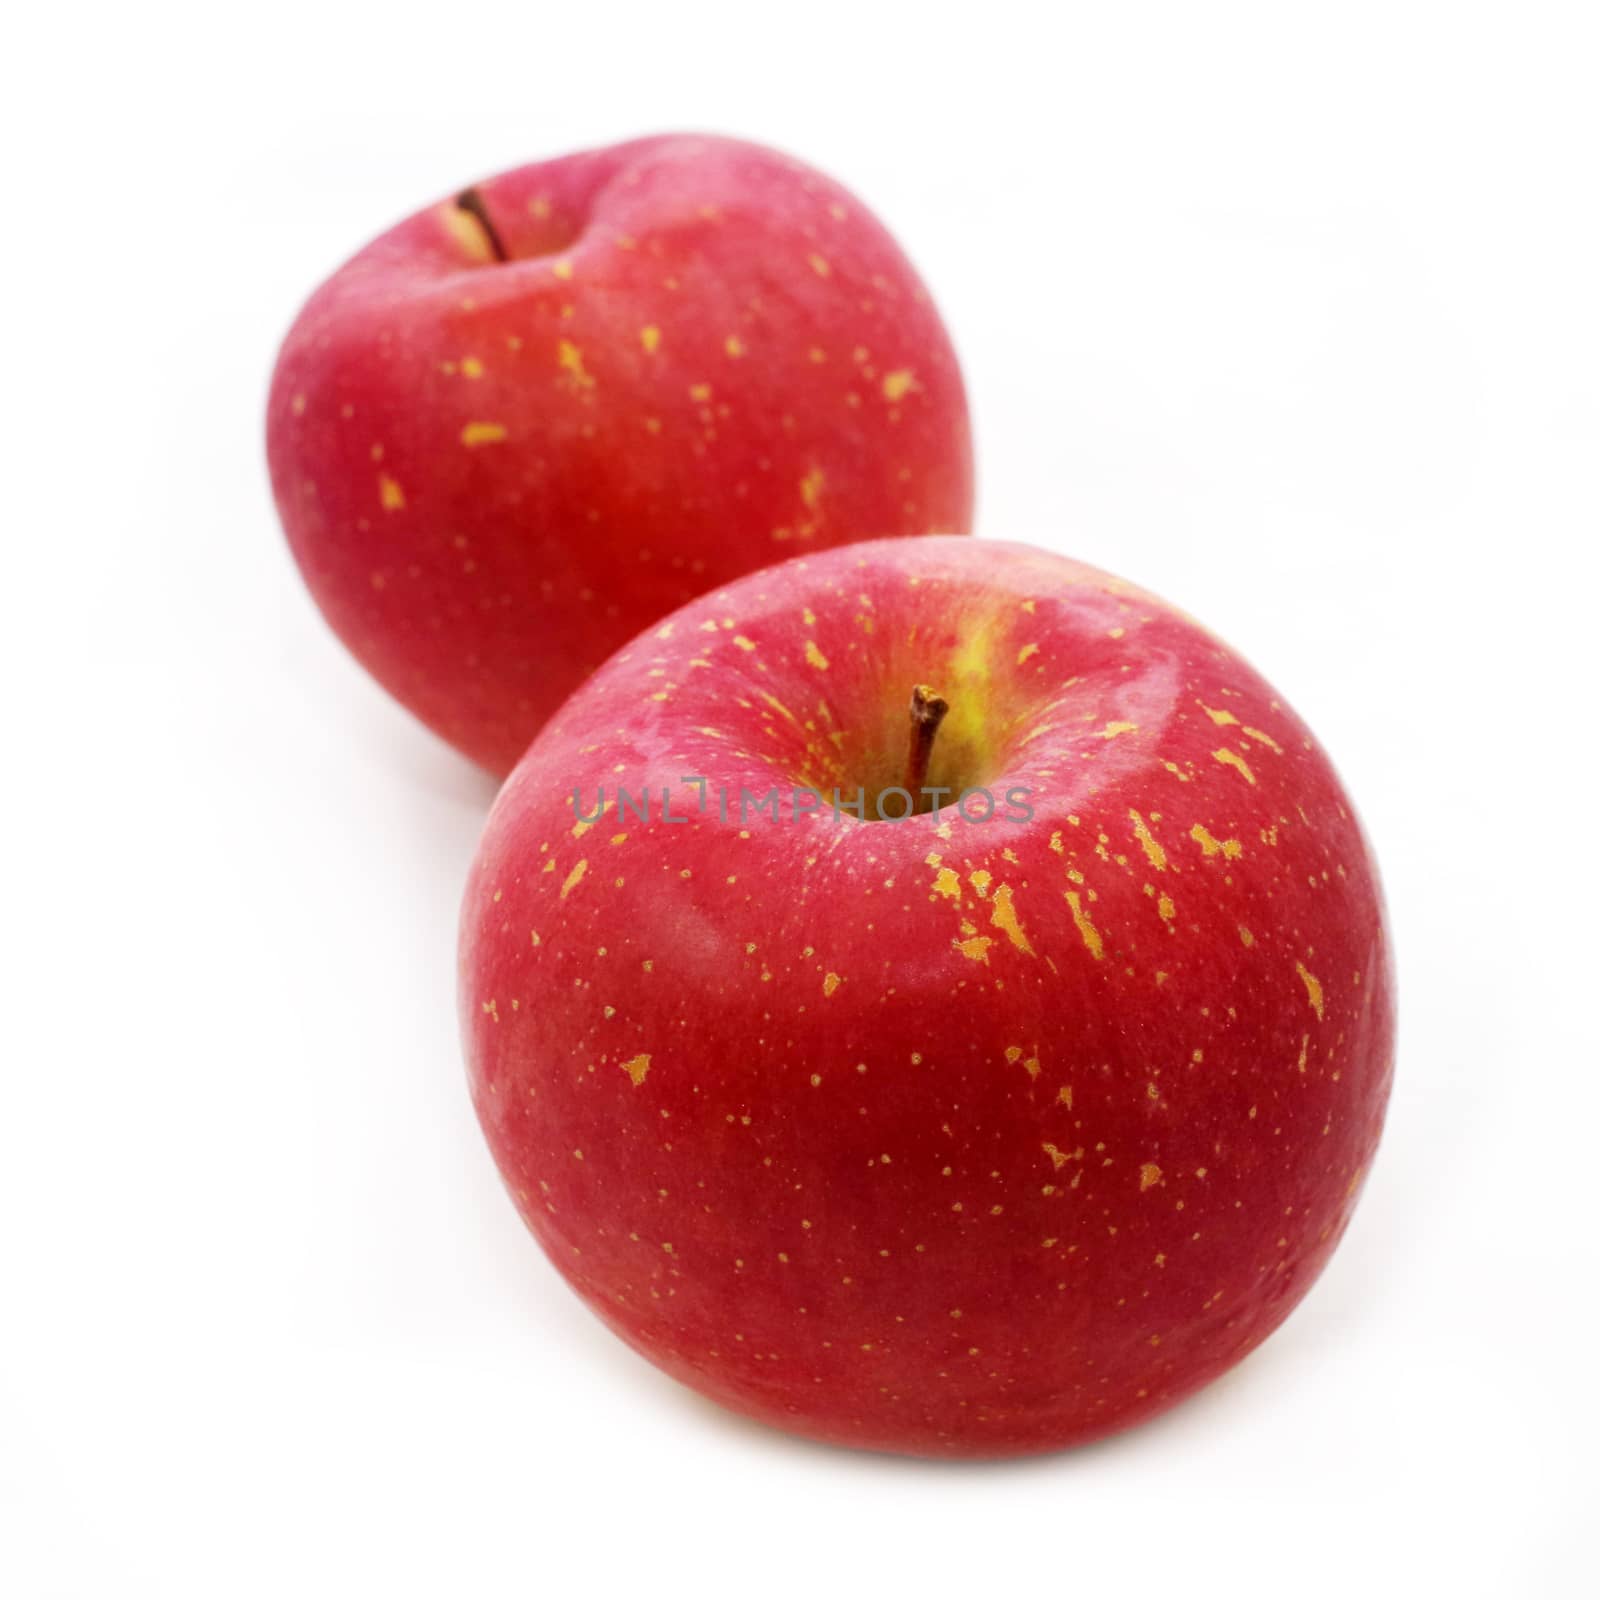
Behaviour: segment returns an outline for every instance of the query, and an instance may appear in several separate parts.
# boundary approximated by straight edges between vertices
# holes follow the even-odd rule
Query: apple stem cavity
[[[509,261],[510,257],[490,218],[481,193],[475,188],[469,188],[456,195],[455,204],[459,210],[473,218],[483,230],[490,248],[496,260],[503,263]]]
[[[949,709],[949,704],[939,693],[927,685],[917,684],[912,689],[909,708],[910,734],[903,787],[911,794],[915,810],[922,810],[922,791],[927,777],[932,750],[939,728]]]

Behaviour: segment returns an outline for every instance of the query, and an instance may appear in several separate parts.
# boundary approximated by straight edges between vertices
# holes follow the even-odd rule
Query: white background
[[[10,1597],[800,1594],[1570,1595],[1582,1581],[1578,1521],[1593,1512],[1596,1031],[1594,552],[1600,512],[1600,126],[1585,6],[1510,5],[962,5],[287,4],[35,7],[6,25],[4,367],[5,998],[0,1030],[0,1588]],[[289,564],[264,483],[261,409],[276,344],[305,292],[370,234],[467,179],[576,146],[685,126],[764,138],[834,171],[884,215],[932,282],[965,360],[979,433],[981,531],[1042,541],[1157,588],[1240,646],[1322,734],[1363,809],[1387,876],[1400,960],[1403,1038],[1388,1138],[1348,1241],[1301,1311],[1257,1356],[1177,1414],[1097,1448],[1022,1465],[937,1467],[812,1448],[728,1418],[655,1373],[606,1334],[556,1280],[500,1192],[465,1097],[451,1007],[455,902],[491,787],[374,688],[325,630]]]

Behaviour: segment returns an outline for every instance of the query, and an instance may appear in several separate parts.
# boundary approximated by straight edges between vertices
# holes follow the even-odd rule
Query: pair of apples
[[[791,159],[733,140],[669,136],[526,167],[428,208],[367,247],[313,296],[283,346],[270,398],[269,451],[277,505],[307,582],[337,632],[386,688],[504,783],[465,891],[458,981],[471,1094],[497,1164],[526,1223],[573,1288],[630,1346],[696,1389],[747,1415],[823,1441],[930,1456],[1011,1456],[1085,1442],[1153,1416],[1219,1375],[1271,1333],[1309,1288],[1345,1229],[1379,1137],[1392,1072],[1393,984],[1376,870],[1350,803],[1309,730],[1245,661],[1172,606],[1107,574],[1022,545],[969,541],[973,471],[964,390],[951,344],[927,292],[885,229],[839,185]]]

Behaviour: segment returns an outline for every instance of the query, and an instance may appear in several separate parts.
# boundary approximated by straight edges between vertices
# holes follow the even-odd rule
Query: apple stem
[[[473,217],[482,228],[496,260],[506,263],[510,258],[488,214],[486,206],[480,192],[474,188],[468,188],[457,195],[455,202],[458,209]]]
[[[949,709],[948,702],[928,685],[918,684],[913,687],[909,706],[910,732],[904,787],[911,795],[916,809],[927,777],[932,750],[938,730]]]

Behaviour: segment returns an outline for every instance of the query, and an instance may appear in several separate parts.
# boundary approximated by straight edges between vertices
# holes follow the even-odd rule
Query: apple
[[[382,684],[434,730],[495,774],[507,771],[561,700],[642,627],[695,596],[789,555],[857,539],[970,531],[973,485],[967,404],[953,347],[920,279],[885,228],[839,184],[793,159],[750,144],[711,136],[649,138],[516,169],[429,206],[367,246],[311,296],[280,351],[268,406],[268,455],[277,508],[305,580],[334,630]]]
[[[1240,657],[1180,611],[1105,573],[1019,544],[928,538],[867,543],[788,561],[692,602],[621,650],[538,735],[495,801],[465,895],[458,973],[470,1091],[496,1163],[527,1224],[571,1286],[627,1343],[685,1383],[736,1411],[817,1440],[918,1455],[980,1457],[1045,1451],[1098,1438],[1157,1414],[1229,1369],[1281,1323],[1315,1280],[1345,1230],[1378,1141],[1393,1068],[1394,989],[1377,872],[1348,797],[1306,726]]]

